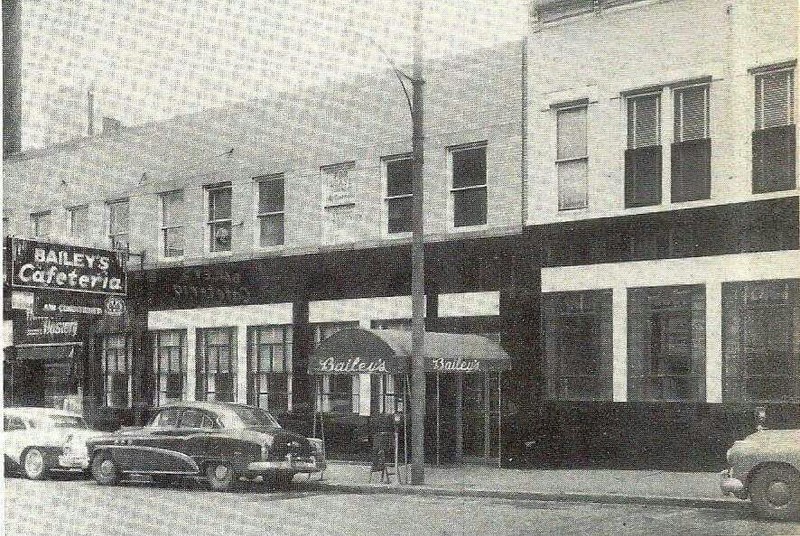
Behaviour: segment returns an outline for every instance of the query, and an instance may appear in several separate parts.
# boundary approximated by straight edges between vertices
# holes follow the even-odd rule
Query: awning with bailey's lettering
[[[308,370],[309,374],[405,374],[410,372],[412,345],[412,331],[351,328],[339,331],[322,341],[311,355]],[[497,371],[511,368],[511,358],[498,344],[481,335],[426,332],[424,350],[426,371],[444,373]]]

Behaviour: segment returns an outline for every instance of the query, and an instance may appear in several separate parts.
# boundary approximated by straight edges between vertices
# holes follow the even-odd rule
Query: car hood
[[[800,429],[785,429],[783,430],[762,430],[754,433],[748,436],[740,442],[749,443],[790,444],[796,444],[800,445]]]

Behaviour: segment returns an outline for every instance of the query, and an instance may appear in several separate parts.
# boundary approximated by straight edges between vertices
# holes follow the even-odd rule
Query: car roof
[[[193,408],[209,410],[223,411],[235,407],[247,407],[246,405],[237,403],[208,401],[181,401],[177,402],[172,402],[159,406],[154,409],[157,411],[169,408]]]
[[[83,415],[73,412],[54,408],[38,407],[5,407],[3,410],[5,414],[10,415],[26,417],[43,417],[51,415],[67,416],[72,417],[83,418]]]

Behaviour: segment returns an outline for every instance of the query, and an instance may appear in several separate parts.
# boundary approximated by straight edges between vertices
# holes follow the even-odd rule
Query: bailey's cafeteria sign
[[[119,252],[77,246],[47,243],[34,240],[14,238],[12,244],[12,288],[48,289],[102,294],[125,295],[127,287],[123,253]]]

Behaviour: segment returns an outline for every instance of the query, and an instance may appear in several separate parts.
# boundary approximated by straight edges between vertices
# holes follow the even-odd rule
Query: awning
[[[338,331],[320,343],[311,356],[308,370],[309,374],[404,374],[410,372],[410,365],[412,346],[412,332],[399,330],[379,330],[355,328]],[[497,344],[484,336],[425,332],[425,370],[431,372],[449,373],[453,372],[481,372],[508,369],[511,365],[511,357]]]

